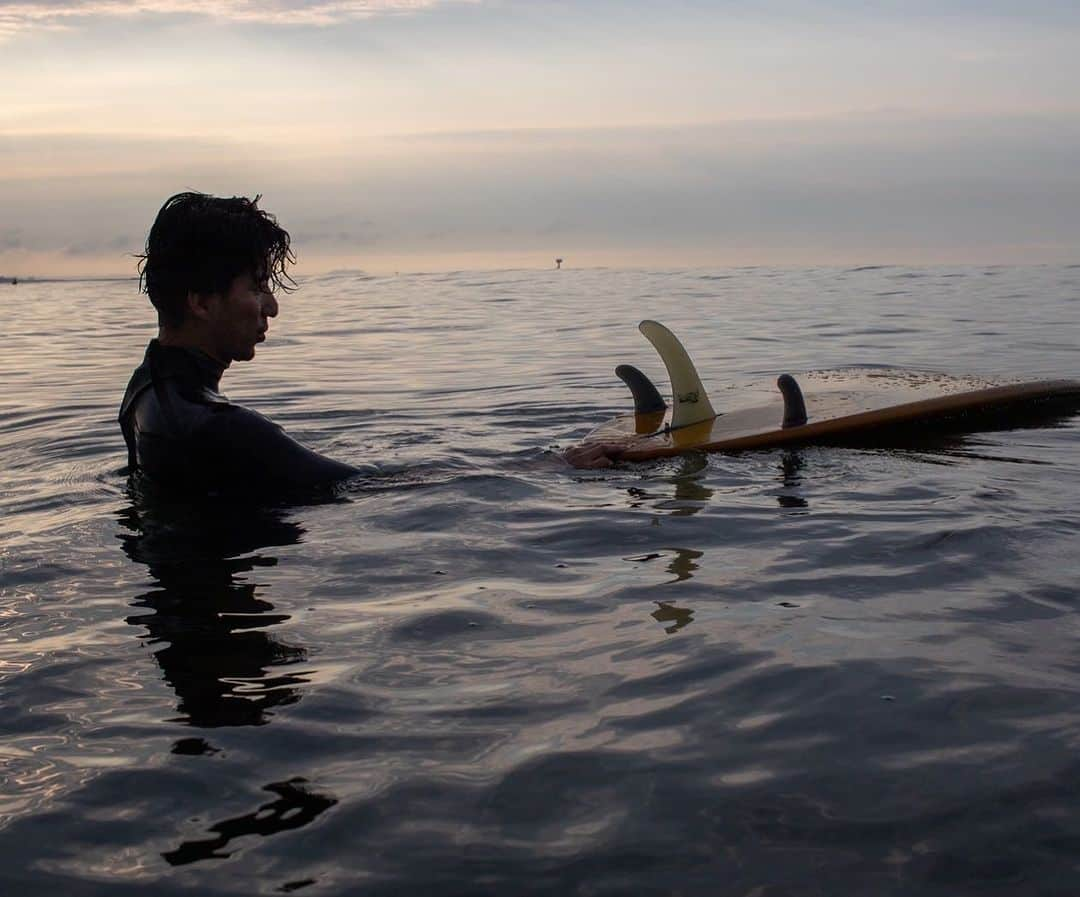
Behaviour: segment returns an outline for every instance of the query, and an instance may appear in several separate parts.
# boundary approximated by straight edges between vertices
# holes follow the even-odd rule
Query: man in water
[[[294,261],[289,234],[253,200],[240,197],[223,198],[188,191],[171,197],[162,207],[150,231],[140,265],[140,284],[158,313],[159,331],[130,380],[118,417],[128,450],[129,470],[142,470],[158,483],[212,492],[265,490],[326,484],[354,476],[360,469],[323,456],[300,445],[266,417],[229,401],[219,390],[220,377],[233,361],[251,361],[279,308],[274,290],[288,291],[293,285],[287,269]]]
[[[129,382],[118,417],[128,451],[129,471],[141,470],[158,483],[207,492],[238,491],[272,492],[291,487],[310,487],[342,480],[362,472],[360,468],[327,458],[300,445],[266,417],[229,401],[219,390],[220,377],[233,361],[251,361],[279,308],[274,290],[286,292],[293,286],[287,267],[295,262],[288,234],[271,215],[257,207],[257,199],[216,197],[187,191],[168,199],[151,228],[140,264],[140,284],[158,313],[159,331]],[[577,467],[609,467],[618,453],[617,447],[592,445],[570,449],[563,457]]]

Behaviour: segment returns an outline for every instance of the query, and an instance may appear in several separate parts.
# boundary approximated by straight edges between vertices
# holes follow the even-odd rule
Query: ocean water
[[[776,373],[867,366],[1027,378],[1080,376],[1080,266],[1069,267],[516,271],[313,278],[288,297],[254,363],[234,366],[222,383],[230,397],[267,413],[312,447],[349,461],[380,463],[380,474],[292,506],[167,499],[126,478],[115,406],[152,330],[150,308],[131,282],[2,285],[0,448],[0,893],[15,895],[346,895],[1071,895],[1080,891],[1080,417],[890,449],[815,448],[682,458],[588,473],[567,468],[557,453],[630,402],[611,368],[628,360],[664,381],[659,363],[634,326],[642,317],[661,319],[684,338],[720,411],[771,395]]]

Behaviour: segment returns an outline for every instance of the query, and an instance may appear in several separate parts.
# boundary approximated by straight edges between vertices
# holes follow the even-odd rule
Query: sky
[[[130,275],[154,214],[168,196],[188,188],[221,195],[255,195],[293,235],[301,275],[346,268],[376,272],[550,266],[557,255],[569,266],[657,266],[1059,263],[1080,260],[1080,3],[1051,0],[959,2],[920,0],[767,0],[760,2],[477,0],[74,0],[0,0],[0,276]]]

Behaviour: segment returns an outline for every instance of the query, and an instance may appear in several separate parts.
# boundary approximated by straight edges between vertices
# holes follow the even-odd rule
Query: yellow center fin
[[[714,419],[716,415],[692,360],[676,336],[663,325],[655,321],[646,320],[639,323],[639,329],[655,348],[667,369],[673,393],[673,410],[670,426],[675,429]]]

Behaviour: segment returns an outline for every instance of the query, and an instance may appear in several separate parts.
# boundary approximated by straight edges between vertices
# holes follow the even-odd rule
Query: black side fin
[[[781,392],[784,400],[784,414],[781,427],[786,428],[804,425],[808,421],[804,397],[801,390],[795,378],[789,374],[782,374],[777,381],[777,385]]]
[[[667,406],[664,400],[655,386],[647,376],[633,365],[622,364],[615,367],[615,374],[628,386],[633,396],[635,414],[648,414],[665,410]]]

